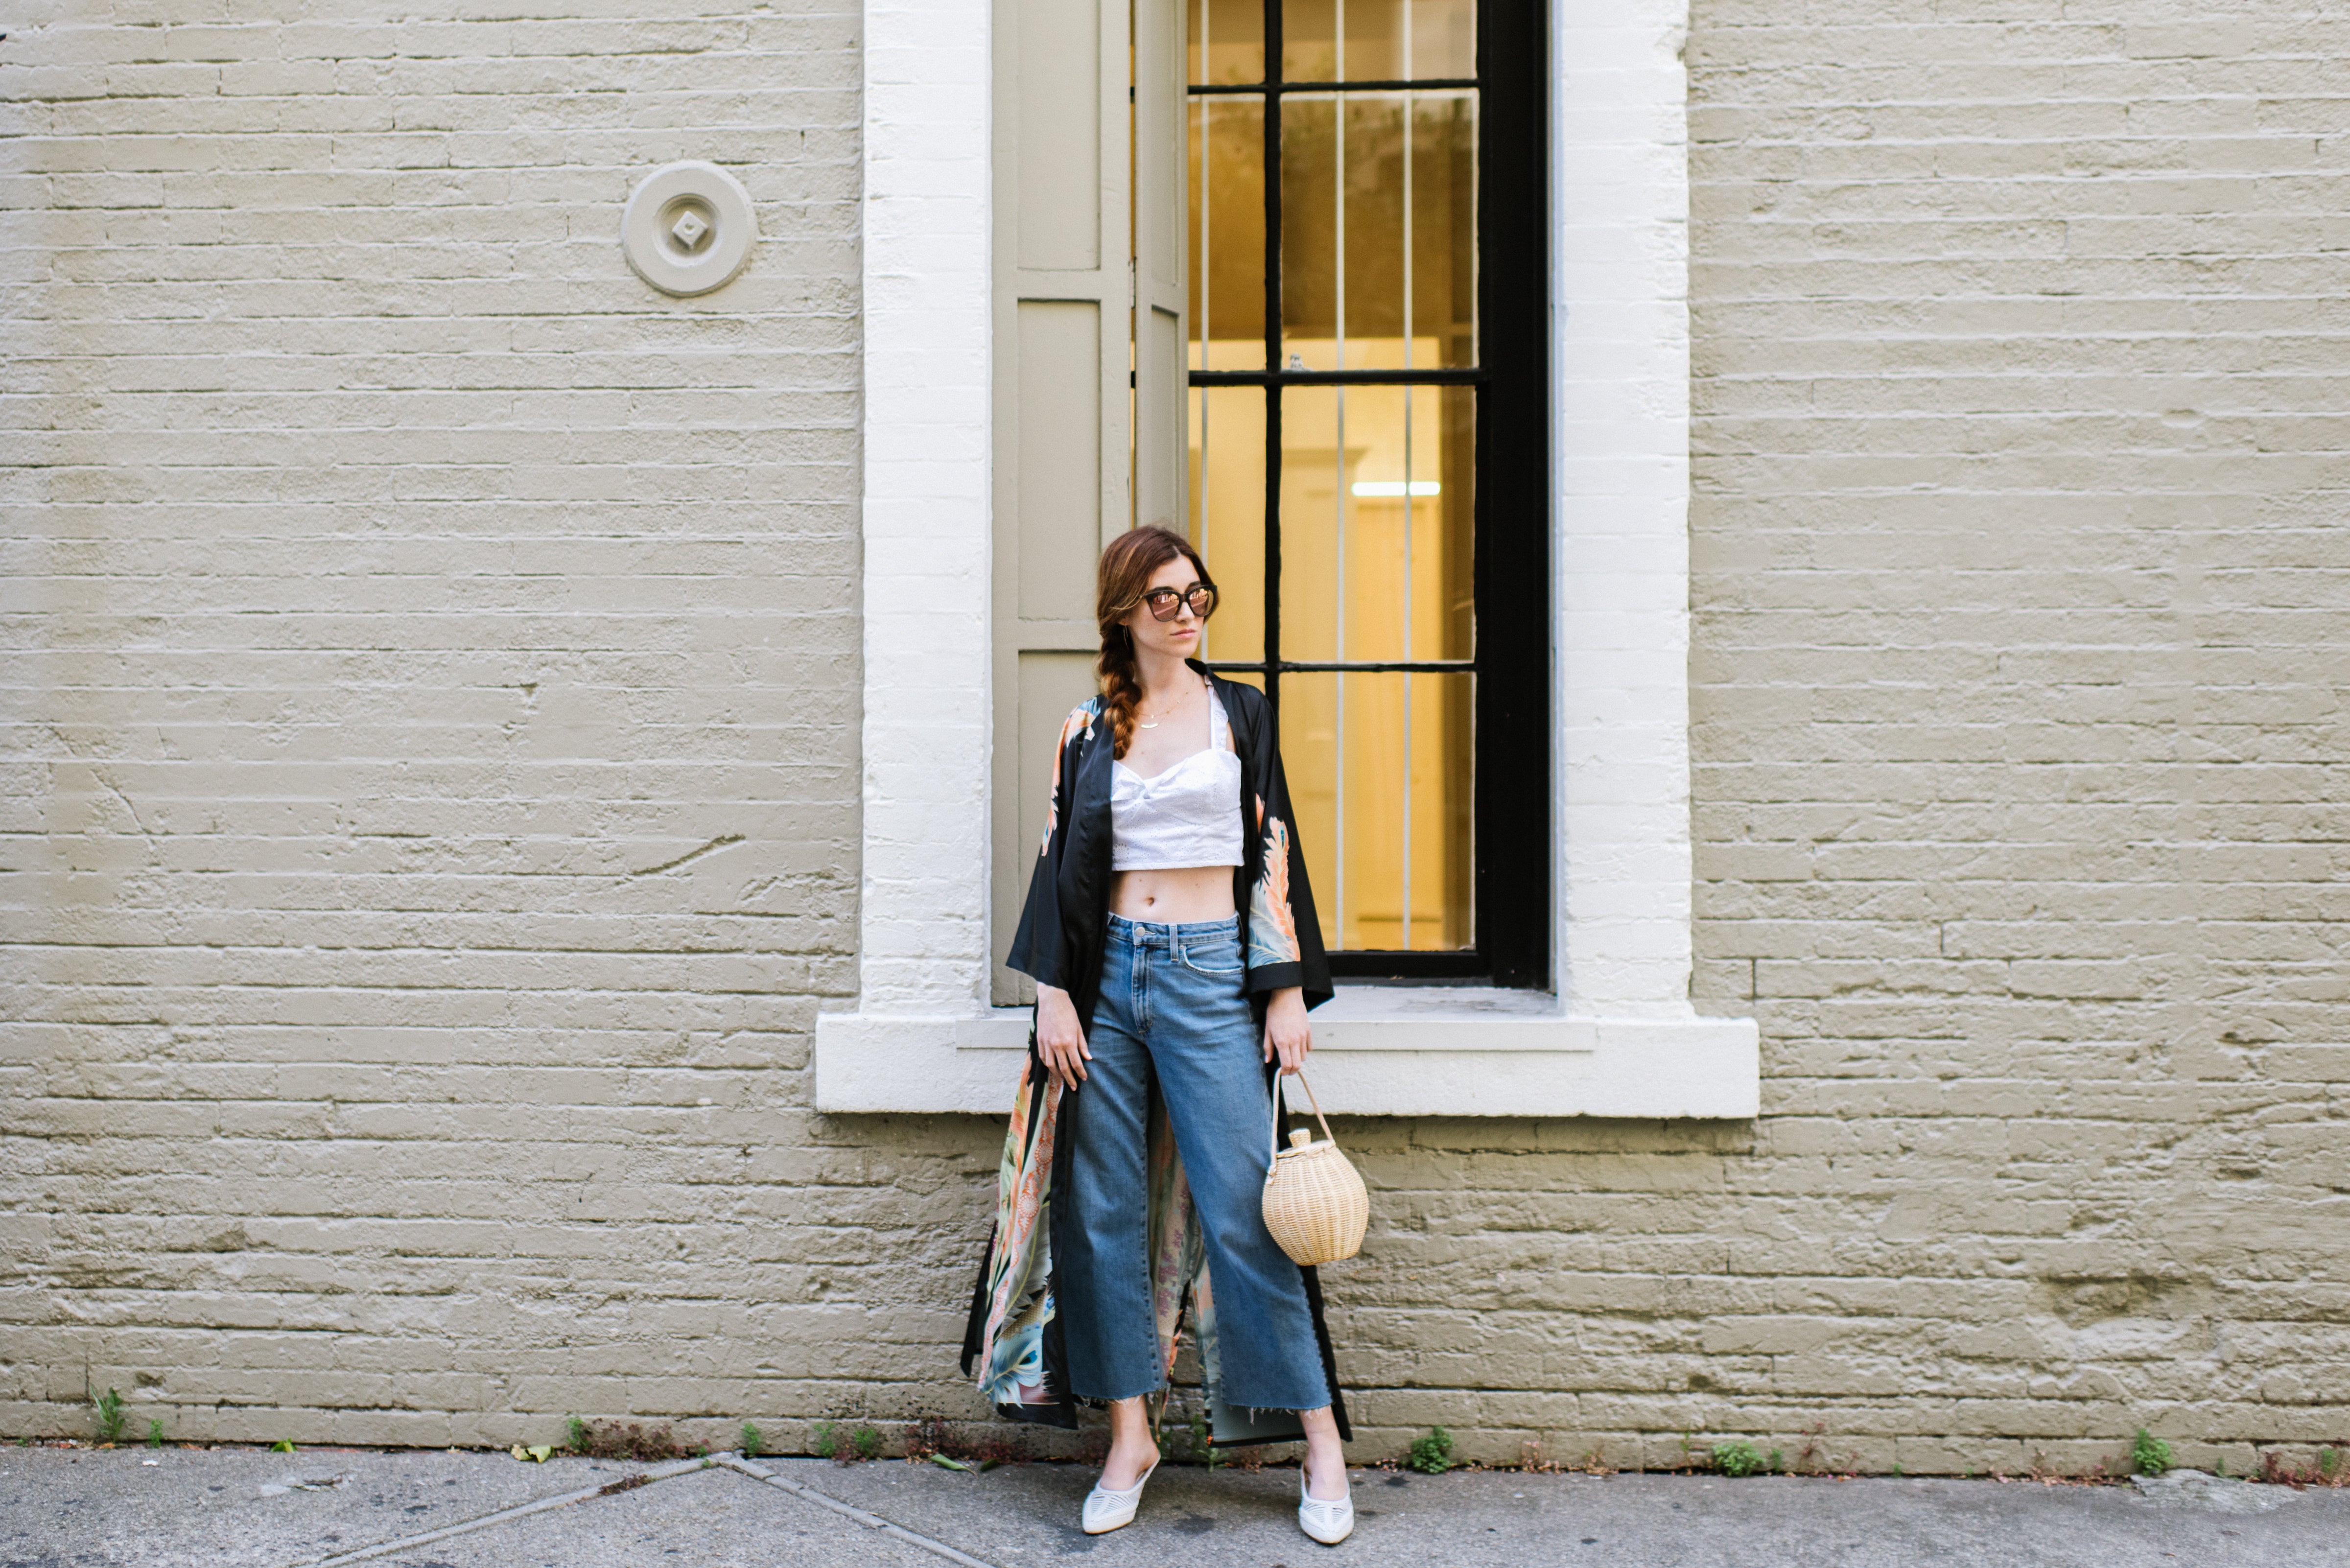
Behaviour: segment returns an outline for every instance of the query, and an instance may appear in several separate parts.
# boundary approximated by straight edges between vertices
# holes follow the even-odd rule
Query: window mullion
[[[1281,365],[1282,106],[1281,88],[1284,78],[1284,0],[1264,0],[1263,23],[1266,92],[1263,119],[1264,184],[1264,331],[1266,371],[1276,371]],[[1267,697],[1278,722],[1281,696],[1281,515],[1283,391],[1277,379],[1265,388],[1266,423],[1263,594],[1265,619],[1263,648]]]

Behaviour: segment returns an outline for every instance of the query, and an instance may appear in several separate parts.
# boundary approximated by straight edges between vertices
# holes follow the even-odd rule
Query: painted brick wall
[[[0,67],[14,139],[5,143],[5,1049],[0,1056],[0,1431],[81,1430],[85,1373],[179,1435],[451,1442],[546,1434],[566,1411],[749,1409],[741,1383],[866,1376],[875,1365],[858,1300],[901,1298],[919,1251],[872,1205],[926,1145],[910,1129],[892,1170],[800,1110],[815,1011],[854,994],[857,862],[858,7],[831,0],[701,7],[692,0],[402,11],[305,3],[214,7],[166,3],[126,12],[61,3],[11,13]],[[623,198],[650,166],[691,156],[729,164],[754,196],[764,237],[745,275],[706,300],[669,300],[629,272],[616,239]]]
[[[631,3],[624,15],[376,23],[289,8],[276,21],[116,24],[73,6],[18,15],[0,49],[5,384],[5,1023],[0,1040],[0,1432],[83,1430],[86,1377],[183,1437],[432,1443],[548,1439],[567,1413],[673,1417],[708,1440],[750,1416],[791,1445],[816,1417],[972,1412],[951,1366],[999,1129],[968,1118],[813,1116],[805,1072],[812,1015],[857,990],[857,16],[808,4],[709,16]],[[2350,1434],[2343,968],[2344,478],[2340,35],[2272,0],[2209,20],[2180,8],[1700,2],[1690,35],[1697,432],[1694,537],[1699,1000],[1764,1021],[1766,1116],[1750,1126],[1388,1120],[1344,1126],[1378,1194],[1371,1248],[1327,1281],[1367,1455],[1440,1420],[1474,1453],[1670,1460],[1679,1434],[1740,1435],[1912,1470],[2095,1462],[2147,1421],[2200,1461]],[[691,155],[738,170],[766,234],[744,277],[702,303],[663,301],[627,274],[614,234],[634,174]]]
[[[1718,1303],[1681,1320],[1680,1411],[1700,1427],[1786,1426],[1814,1408],[1920,1470],[1955,1433],[1975,1462],[2109,1454],[2141,1422],[2241,1467],[2254,1440],[2342,1440],[2350,1426],[2350,357],[2339,258],[2350,243],[2350,16],[2298,3],[1700,1],[1692,37],[1697,993],[1759,1016],[1767,1076],[1751,1150],[1683,1162],[1720,1184],[1700,1224],[1665,1225],[1716,1261],[1675,1286]]]

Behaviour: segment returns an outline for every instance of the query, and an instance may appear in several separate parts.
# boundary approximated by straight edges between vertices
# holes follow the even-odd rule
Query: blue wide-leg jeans
[[[1245,996],[1236,919],[1174,925],[1136,922],[1110,916],[1099,999],[1087,1042],[1092,1055],[1076,1097],[1069,1207],[1055,1228],[1063,1328],[1074,1393],[1082,1398],[1118,1399],[1158,1391],[1163,1381],[1149,1275],[1147,1135],[1152,1075],[1167,1106],[1201,1231],[1215,1306],[1221,1392],[1225,1403],[1261,1409],[1311,1410],[1331,1403],[1299,1268],[1275,1244],[1262,1220],[1262,1189],[1270,1160],[1273,1119],[1257,1022]]]

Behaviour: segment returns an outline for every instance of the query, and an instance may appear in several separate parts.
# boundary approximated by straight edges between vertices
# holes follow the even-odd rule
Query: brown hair
[[[1159,524],[1137,527],[1115,538],[1101,553],[1097,568],[1097,617],[1100,640],[1097,672],[1112,732],[1114,757],[1123,758],[1129,748],[1142,693],[1132,638],[1123,620],[1140,601],[1152,576],[1179,556],[1189,560],[1202,583],[1211,581],[1200,555],[1184,536]]]

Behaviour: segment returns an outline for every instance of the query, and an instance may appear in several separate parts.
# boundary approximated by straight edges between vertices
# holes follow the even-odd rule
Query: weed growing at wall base
[[[127,1419],[124,1402],[117,1390],[110,1386],[104,1395],[92,1398],[98,1440],[109,1444],[118,1441],[122,1435]]]
[[[880,1453],[884,1440],[879,1429],[868,1423],[845,1432],[839,1423],[827,1421],[817,1423],[814,1428],[813,1450],[816,1457],[832,1459],[842,1464],[873,1459]]]
[[[2270,1449],[2260,1453],[2259,1480],[2301,1490],[2314,1487],[2337,1489],[2350,1485],[2350,1451],[2333,1445],[2318,1448],[2313,1464],[2298,1468],[2290,1462],[2282,1449]]]
[[[636,1459],[641,1461],[660,1461],[681,1457],[685,1451],[665,1422],[648,1426],[610,1420],[583,1420],[575,1417],[568,1421],[568,1446],[573,1452],[588,1458]]]
[[[1406,1463],[1413,1470],[1430,1475],[1442,1474],[1453,1467],[1453,1441],[1446,1428],[1440,1426],[1431,1428],[1429,1434],[1414,1441]]]
[[[1716,1468],[1723,1474],[1734,1478],[1743,1478],[1766,1470],[1770,1466],[1762,1454],[1751,1444],[1743,1440],[1732,1439],[1713,1445],[1711,1456]]]
[[[1222,1467],[1226,1461],[1211,1442],[1211,1434],[1209,1421],[1205,1410],[1193,1413],[1189,1426],[1190,1453],[1198,1457],[1202,1464],[1211,1470]]]
[[[740,1444],[741,1452],[745,1459],[756,1459],[763,1451],[764,1446],[762,1435],[756,1426],[745,1420],[741,1427]]]
[[[2138,1473],[2150,1476],[2159,1476],[2172,1467],[2173,1452],[2171,1446],[2163,1440],[2151,1436],[2147,1428],[2140,1428],[2137,1432],[2131,1452],[2132,1461]]]

